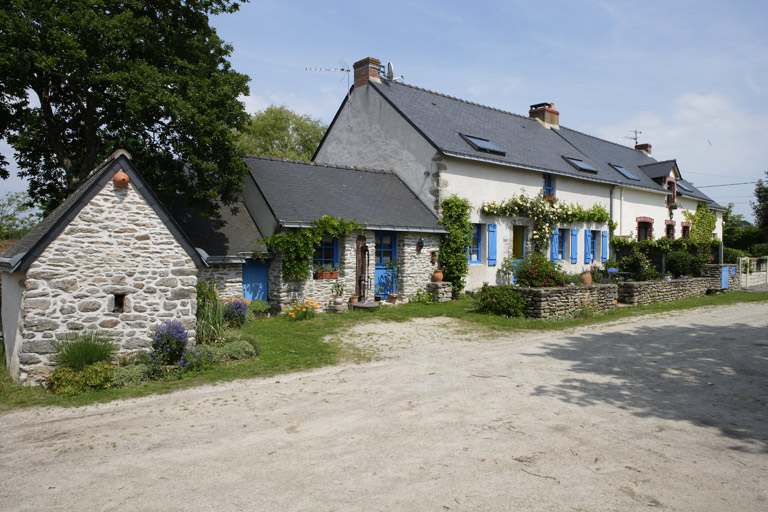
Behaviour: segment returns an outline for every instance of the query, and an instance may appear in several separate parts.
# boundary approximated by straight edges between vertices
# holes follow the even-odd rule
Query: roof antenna
[[[623,138],[634,140],[636,147],[638,144],[638,136],[643,133],[642,132],[635,129],[636,130],[632,130],[629,132],[634,134],[634,136],[624,136]]]
[[[347,64],[341,58],[340,63],[341,67],[337,68],[310,68],[308,67],[304,70],[311,71],[338,72],[342,72],[345,73],[347,80],[347,89],[346,98],[348,106],[348,124],[349,122],[349,109],[351,109],[350,94],[351,87],[350,86],[350,74],[351,70]]]

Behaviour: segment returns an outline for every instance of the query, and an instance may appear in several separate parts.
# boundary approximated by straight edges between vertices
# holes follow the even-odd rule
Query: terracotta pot
[[[113,181],[116,187],[123,188],[127,186],[130,180],[128,175],[121,169],[113,176]]]
[[[444,275],[443,270],[437,269],[433,271],[433,276],[432,281],[438,283],[443,281],[443,279]]]
[[[351,304],[352,303],[357,303],[358,301],[358,296],[351,296],[349,300]]]
[[[333,303],[337,305],[341,305],[343,302],[343,296],[333,296]]]
[[[592,283],[592,276],[590,272],[585,272],[581,274],[581,280],[583,285],[591,285]]]
[[[396,303],[398,296],[398,294],[394,293],[389,293],[387,299],[388,302],[393,304]]]

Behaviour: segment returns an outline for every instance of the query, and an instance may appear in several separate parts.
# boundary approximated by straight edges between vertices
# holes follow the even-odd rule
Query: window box
[[[339,274],[338,270],[334,271],[323,270],[319,271],[314,272],[314,279],[337,279]]]

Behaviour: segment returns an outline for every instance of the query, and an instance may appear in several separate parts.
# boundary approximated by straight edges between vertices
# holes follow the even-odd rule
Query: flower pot
[[[332,295],[333,303],[333,304],[337,305],[341,305],[343,302],[343,296],[338,296],[334,295],[333,297]]]
[[[581,274],[581,280],[583,285],[591,285],[592,283],[592,276],[590,272],[585,272]]]
[[[358,296],[351,296],[349,300],[350,303],[357,303],[358,301]]]
[[[433,276],[432,281],[438,283],[443,281],[444,274],[442,269],[435,269],[433,273]]]
[[[387,302],[394,304],[397,301],[398,295],[397,293],[390,293],[387,298]]]
[[[319,272],[315,272],[314,277],[316,279],[337,279],[338,277],[338,271],[317,271]]]

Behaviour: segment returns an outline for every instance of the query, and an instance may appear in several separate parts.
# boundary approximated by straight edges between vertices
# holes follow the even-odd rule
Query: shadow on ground
[[[685,326],[639,327],[628,333],[601,333],[573,335],[545,345],[545,353],[528,355],[553,358],[572,362],[571,372],[610,377],[610,382],[596,382],[594,378],[569,378],[558,383],[537,387],[533,395],[557,397],[568,403],[585,406],[601,403],[613,405],[642,417],[654,416],[665,419],[685,421],[701,426],[717,428],[724,437],[740,440],[731,448],[768,453],[768,328],[739,324],[717,327],[693,324]]]

